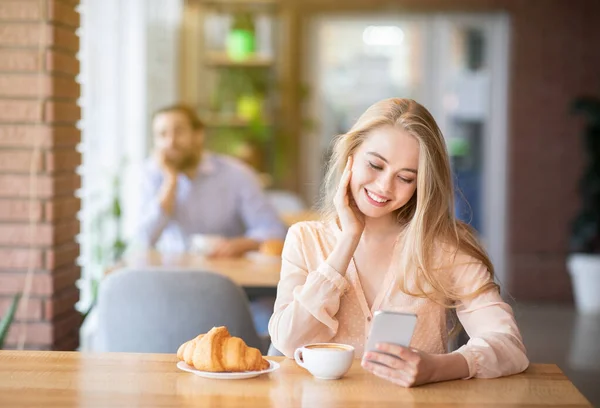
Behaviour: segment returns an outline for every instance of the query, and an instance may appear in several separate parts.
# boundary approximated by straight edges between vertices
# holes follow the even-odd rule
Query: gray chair
[[[227,326],[232,335],[242,338],[249,346],[259,348],[264,354],[266,350],[254,327],[246,295],[241,288],[227,278],[214,273],[194,271],[132,270],[123,269],[112,273],[101,284],[97,303],[98,325],[94,345],[95,351],[124,352],[175,353],[182,343],[217,326]]]
[[[284,356],[284,354],[277,349],[275,347],[272,343],[269,346],[267,354],[269,356]]]

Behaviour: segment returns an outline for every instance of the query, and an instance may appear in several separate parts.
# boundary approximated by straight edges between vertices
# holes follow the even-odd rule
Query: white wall
[[[82,95],[81,99],[82,113],[82,143],[80,147],[83,154],[82,179],[82,211],[80,216],[82,224],[80,239],[82,250],[81,260],[84,278],[92,273],[90,266],[90,239],[92,214],[101,206],[105,205],[111,191],[110,179],[119,169],[119,165],[125,158],[126,166],[121,173],[125,236],[130,236],[136,221],[137,196],[136,191],[140,173],[139,168],[152,147],[149,126],[150,115],[158,107],[176,102],[178,97],[179,30],[182,16],[184,0],[82,0],[79,7],[81,15],[80,49]],[[87,293],[82,290],[82,304],[86,302]]]

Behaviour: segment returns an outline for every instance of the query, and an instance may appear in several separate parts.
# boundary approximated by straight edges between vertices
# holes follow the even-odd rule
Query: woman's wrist
[[[354,234],[350,233],[346,233],[342,232],[339,237],[337,241],[336,245],[342,245],[350,247],[354,247],[355,250],[358,245],[360,241],[361,235]]]
[[[437,382],[461,379],[469,377],[470,373],[468,364],[464,356],[459,353],[451,353],[447,354],[433,355],[434,359],[434,369],[432,373],[432,377],[429,382]]]
[[[359,241],[361,237],[354,237],[356,236],[342,234],[339,238],[332,252],[327,258],[327,262],[330,266],[341,274],[344,275],[353,256]]]
[[[350,262],[353,256],[360,241],[360,236],[342,234],[339,238],[334,248],[334,252],[341,254]]]

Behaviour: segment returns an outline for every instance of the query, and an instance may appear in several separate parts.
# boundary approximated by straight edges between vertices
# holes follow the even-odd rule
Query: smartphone
[[[381,343],[389,343],[406,347],[409,346],[417,322],[417,318],[416,314],[387,311],[376,311],[373,320],[365,351],[377,351],[376,344]]]

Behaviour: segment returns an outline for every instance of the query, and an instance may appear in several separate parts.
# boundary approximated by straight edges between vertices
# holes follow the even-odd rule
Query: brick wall
[[[80,179],[75,170],[81,163],[80,153],[75,150],[81,135],[75,124],[81,116],[77,102],[80,90],[75,78],[79,71],[79,64],[76,58],[79,42],[75,32],[79,25],[79,15],[75,9],[78,1],[62,0],[0,0],[0,315],[4,315],[13,294],[23,291],[28,266],[34,269],[30,300],[26,309],[22,300],[5,346],[14,349],[21,330],[26,329],[27,337],[26,348],[37,349],[74,350],[78,345],[80,314],[73,308],[80,295],[75,283],[81,274],[76,262],[80,249],[75,239],[79,231],[77,216],[80,204],[74,193],[80,186]]]

